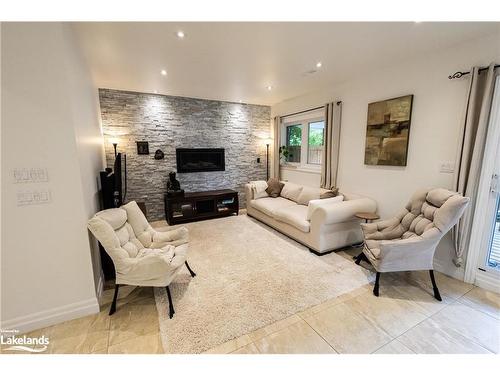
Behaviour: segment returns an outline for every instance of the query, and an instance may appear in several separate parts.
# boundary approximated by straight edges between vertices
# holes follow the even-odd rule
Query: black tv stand
[[[186,193],[182,196],[172,196],[164,195],[165,211],[166,222],[170,225],[227,216],[231,215],[238,214],[239,207],[238,192],[229,189],[209,191]]]

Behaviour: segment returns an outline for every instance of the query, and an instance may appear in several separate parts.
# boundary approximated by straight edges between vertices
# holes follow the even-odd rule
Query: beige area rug
[[[265,225],[245,215],[236,216],[186,224],[190,232],[190,249],[188,255],[189,264],[198,276],[191,278],[185,267],[170,286],[175,312],[173,319],[168,319],[168,303],[165,288],[155,288],[155,296],[159,317],[162,342],[166,353],[200,353],[232,339],[250,332],[364,285],[374,280],[371,273],[339,255],[333,253],[319,257],[311,253],[303,246]]]

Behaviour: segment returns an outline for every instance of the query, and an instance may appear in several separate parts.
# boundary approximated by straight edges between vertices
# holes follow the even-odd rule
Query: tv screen
[[[225,154],[223,148],[176,148],[177,173],[203,172],[210,171],[225,171]]]

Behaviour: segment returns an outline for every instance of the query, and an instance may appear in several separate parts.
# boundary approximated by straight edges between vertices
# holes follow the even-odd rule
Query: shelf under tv
[[[165,218],[169,225],[173,225],[181,223],[227,216],[237,214],[239,209],[238,192],[230,189],[185,193],[184,196],[172,196],[164,195],[165,211]]]

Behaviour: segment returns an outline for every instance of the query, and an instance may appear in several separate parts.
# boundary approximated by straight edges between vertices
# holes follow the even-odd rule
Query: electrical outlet
[[[441,162],[440,165],[439,171],[442,173],[452,173],[454,172],[455,164],[454,162],[449,162]]]

